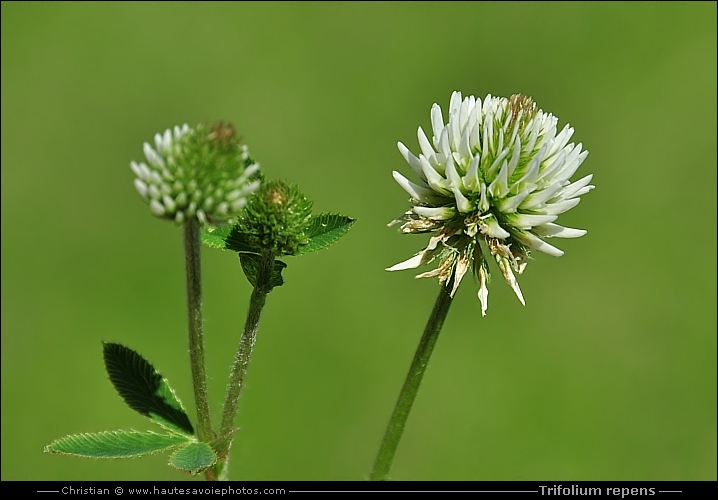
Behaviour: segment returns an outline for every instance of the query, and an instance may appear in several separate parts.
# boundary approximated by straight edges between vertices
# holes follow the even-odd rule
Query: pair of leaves
[[[311,217],[305,232],[308,240],[306,244],[299,247],[298,255],[302,255],[327,248],[343,236],[356,220],[336,214],[322,214]],[[247,243],[246,237],[238,230],[238,226],[225,225],[227,226],[208,227],[202,228],[202,242],[210,247],[234,251],[240,253],[252,253],[258,255],[262,253],[262,249],[253,247]]]
[[[211,247],[234,251],[239,253],[240,260],[243,271],[248,280],[253,287],[257,286],[259,271],[262,261],[262,249],[254,248],[248,244],[247,239],[239,230],[237,226],[228,226],[202,228],[202,242]],[[321,214],[316,216],[312,216],[306,229],[307,243],[299,247],[297,255],[302,255],[324,249],[333,244],[347,232],[356,220],[336,214]],[[269,286],[270,290],[283,284],[284,280],[281,274],[286,265],[283,261],[275,260],[274,266]]]
[[[119,430],[96,433],[85,433],[73,435],[58,439],[46,447],[47,452],[91,458],[135,458],[163,451],[173,451],[168,463],[176,468],[196,474],[214,465],[217,460],[217,456],[210,446],[191,437],[179,434],[159,434],[151,432],[143,432]]]
[[[152,420],[168,432],[164,434],[123,430],[72,435],[56,440],[45,448],[46,452],[92,458],[133,458],[163,451],[173,451],[169,462],[172,466],[195,474],[212,466],[217,460],[216,454],[208,444],[197,441],[192,425],[180,401],[167,382],[148,361],[131,349],[115,343],[103,343],[103,352],[106,370],[115,389],[129,407]]]

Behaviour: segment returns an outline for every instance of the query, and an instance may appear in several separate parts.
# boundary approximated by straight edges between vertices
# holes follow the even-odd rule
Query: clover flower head
[[[487,96],[483,101],[472,96],[462,98],[461,92],[454,92],[451,97],[446,124],[439,106],[435,103],[431,110],[432,138],[428,138],[422,128],[417,129],[420,152],[417,158],[402,142],[397,143],[399,150],[418,178],[416,184],[394,170],[394,179],[410,196],[411,209],[388,225],[400,224],[402,234],[433,233],[426,248],[411,258],[387,269],[391,271],[413,268],[437,260],[439,267],[416,277],[437,277],[453,296],[465,274],[471,269],[478,278],[482,316],[487,311],[489,271],[486,255],[493,257],[500,271],[521,302],[525,302],[514,273],[520,274],[524,271],[531,251],[535,250],[554,256],[563,255],[562,251],[545,241],[549,238],[575,238],[587,234],[585,230],[564,227],[555,223],[558,216],[577,205],[581,196],[595,187],[590,185],[592,174],[570,183],[571,178],[588,154],[580,144],[568,143],[574,131],[568,124],[557,134],[558,118],[537,108],[532,99],[518,94],[507,98]]]
[[[295,255],[301,246],[307,243],[307,236],[305,232],[311,217],[312,202],[300,191],[297,185],[281,180],[264,181],[237,219],[237,228],[246,240],[248,247],[270,251],[277,255]]]
[[[259,187],[258,173],[259,166],[250,155],[246,145],[242,145],[232,125],[219,122],[210,127],[202,124],[192,128],[185,124],[155,135],[153,146],[145,142],[143,150],[147,162],[131,162],[130,166],[136,177],[134,181],[135,188],[148,204],[153,215],[182,224],[189,218],[195,217],[203,224],[208,222],[217,223],[231,219],[243,208],[249,195]]]

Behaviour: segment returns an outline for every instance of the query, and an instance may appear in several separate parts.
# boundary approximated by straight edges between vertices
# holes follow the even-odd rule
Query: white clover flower
[[[260,183],[256,175],[260,166],[251,158],[246,145],[240,145],[233,126],[219,122],[211,128],[200,125],[191,129],[187,124],[155,135],[155,148],[146,142],[143,149],[147,162],[131,162],[130,166],[136,177],[134,184],[141,197],[149,203],[151,213],[158,217],[172,220],[181,225],[189,218],[196,217],[201,223],[226,221],[240,211],[246,203],[247,196],[257,189]]]
[[[431,109],[432,140],[418,127],[418,139],[421,153],[417,158],[399,141],[398,148],[418,178],[418,183],[411,182],[397,171],[393,172],[394,179],[410,196],[411,209],[389,225],[402,223],[401,233],[434,232],[427,247],[413,257],[388,269],[392,271],[412,268],[436,260],[440,260],[439,268],[416,277],[438,277],[440,282],[449,286],[452,297],[466,272],[472,268],[479,280],[479,296],[483,316],[487,309],[489,271],[482,246],[494,257],[503,276],[523,305],[524,300],[514,273],[522,274],[531,249],[559,257],[564,252],[544,241],[549,238],[575,238],[587,234],[585,230],[567,228],[554,223],[558,216],[577,205],[582,195],[593,189],[590,174],[574,182],[569,181],[588,154],[580,144],[568,143],[574,131],[567,125],[557,134],[557,118],[538,109],[530,98],[515,94],[510,99],[488,96],[482,101],[471,96],[462,99],[461,92],[453,92],[450,102],[448,123],[444,124],[441,108],[435,103]]]

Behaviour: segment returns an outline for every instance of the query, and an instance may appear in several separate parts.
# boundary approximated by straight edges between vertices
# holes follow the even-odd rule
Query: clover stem
[[[184,226],[184,242],[187,292],[189,345],[191,368],[195,402],[197,410],[197,433],[200,441],[207,442],[213,439],[207,391],[207,381],[205,369],[204,340],[202,314],[202,288],[201,284],[200,227],[199,221],[194,217],[190,217]]]
[[[447,288],[442,286],[424,331],[387,427],[370,476],[370,480],[387,480],[400,441],[410,412],[432,353],[445,319],[448,313],[452,300]]]
[[[265,252],[262,256],[255,286],[251,295],[244,330],[240,340],[231,371],[222,413],[222,420],[220,430],[220,437],[227,437],[231,435],[237,411],[240,393],[243,386],[252,352],[255,342],[262,311],[265,305],[267,295],[272,288],[271,279],[274,268],[275,259],[273,252]],[[214,468],[218,476],[222,479],[226,478],[229,449],[232,439],[225,439],[225,448],[220,454],[220,459]]]

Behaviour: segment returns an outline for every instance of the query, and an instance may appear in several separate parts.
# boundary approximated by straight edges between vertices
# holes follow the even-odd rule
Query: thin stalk
[[[195,218],[189,218],[184,227],[184,240],[188,313],[189,348],[194,395],[197,412],[197,429],[199,441],[208,442],[213,438],[208,399],[205,366],[204,343],[202,313],[202,288],[201,284],[200,229],[199,221]]]
[[[267,295],[271,289],[271,278],[275,262],[274,254],[268,252],[263,254],[255,286],[251,295],[245,325],[233,363],[222,413],[222,419],[219,436],[227,438],[231,434],[236,416],[240,393],[243,386],[252,352],[256,339],[261,314],[266,302]],[[231,443],[231,438],[224,440],[226,447],[214,469],[218,477],[222,479],[226,478],[228,456]]]
[[[369,480],[387,480],[400,441],[410,412],[438,337],[452,302],[452,298],[446,288],[442,286],[428,321],[395,406],[378,453]]]

